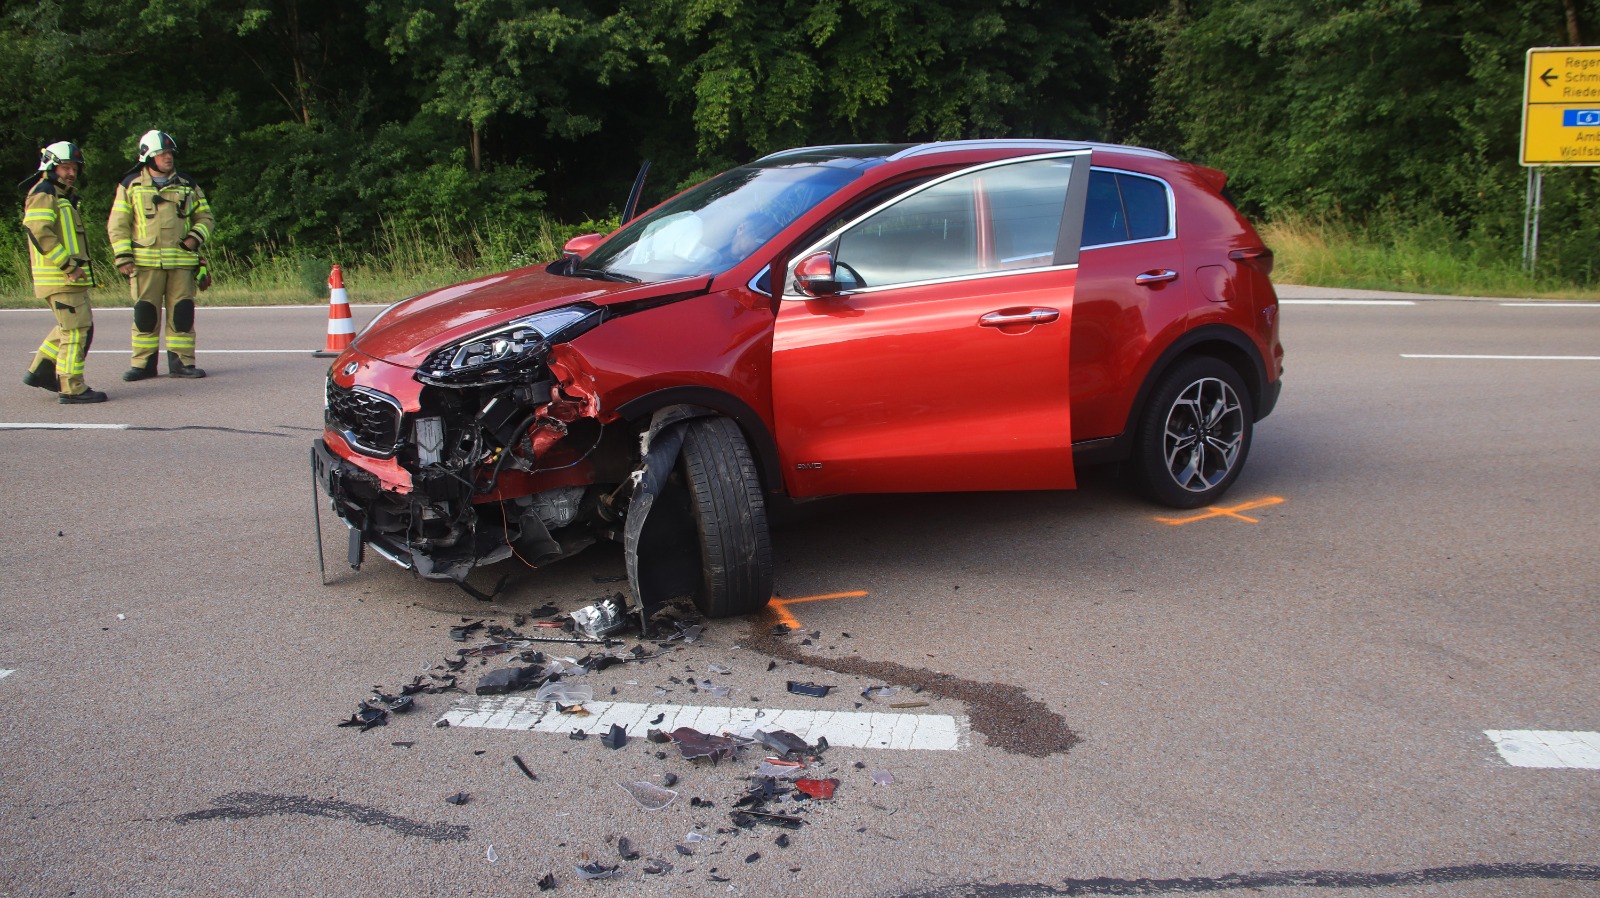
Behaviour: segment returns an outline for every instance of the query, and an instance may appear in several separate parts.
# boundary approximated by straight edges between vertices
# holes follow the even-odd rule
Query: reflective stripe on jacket
[[[119,183],[108,221],[108,232],[117,265],[130,261],[145,268],[196,268],[200,264],[199,253],[183,249],[180,244],[185,237],[194,237],[197,250],[206,243],[214,229],[214,217],[204,193],[194,181],[185,175],[175,172],[163,187],[154,185],[149,169],[142,168]]]
[[[29,252],[32,276],[36,297],[43,298],[56,293],[86,291],[93,285],[89,264],[86,233],[79,212],[79,198],[75,190],[64,187],[43,177],[29,192],[26,199],[23,224],[29,235]],[[90,276],[81,281],[71,281],[67,273],[80,268]]]

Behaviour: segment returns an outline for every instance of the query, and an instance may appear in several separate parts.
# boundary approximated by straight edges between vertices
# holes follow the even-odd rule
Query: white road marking
[[[1600,309],[1600,303],[1572,301],[1544,301],[1542,302],[1503,302],[1499,304],[1503,307],[1522,308],[1536,307],[1541,308],[1585,308]]]
[[[8,669],[0,669],[0,680],[8,676],[14,672],[14,670]]]
[[[1524,361],[1600,361],[1600,356],[1550,356],[1516,355],[1460,354],[1406,354],[1402,353],[1400,357],[1411,359],[1460,360],[1501,360]]]
[[[46,423],[0,423],[0,430],[32,430],[36,429],[57,430],[95,429],[110,430],[125,430],[130,429],[131,425],[124,424],[78,423],[44,422]]]
[[[1484,733],[1494,744],[1501,757],[1510,765],[1520,767],[1600,770],[1600,732],[1573,731],[1489,730]]]
[[[1350,299],[1279,299],[1279,305],[1340,305],[1363,306],[1413,306],[1417,302],[1408,300],[1372,300]]]
[[[970,723],[966,717],[953,715],[818,711],[745,707],[698,707],[661,703],[587,702],[584,706],[591,714],[580,717],[559,713],[552,703],[516,696],[475,696],[464,699],[440,718],[453,726],[524,730],[545,733],[569,733],[576,729],[595,735],[607,733],[613,724],[621,725],[632,738],[643,738],[651,727],[669,733],[680,727],[690,727],[709,734],[728,732],[751,738],[757,730],[786,730],[813,744],[823,736],[831,746],[909,750],[962,750],[969,742]],[[662,714],[661,723],[652,722]]]

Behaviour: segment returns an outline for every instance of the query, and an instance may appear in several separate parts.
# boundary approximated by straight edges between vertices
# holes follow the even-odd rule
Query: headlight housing
[[[536,313],[442,347],[431,354],[418,370],[417,376],[422,382],[442,386],[482,386],[523,380],[541,365],[551,345],[572,339],[599,323],[603,316],[602,309],[588,304],[578,304]]]

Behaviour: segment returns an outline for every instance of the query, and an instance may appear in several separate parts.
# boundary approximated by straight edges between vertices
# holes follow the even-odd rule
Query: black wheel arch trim
[[[1223,343],[1247,360],[1247,370],[1239,370],[1251,398],[1255,422],[1265,418],[1274,408],[1281,390],[1281,379],[1268,381],[1264,360],[1254,342],[1241,331],[1227,325],[1214,324],[1198,327],[1183,334],[1164,350],[1151,367],[1140,387],[1130,408],[1122,433],[1114,437],[1092,439],[1073,443],[1074,465],[1089,465],[1121,461],[1128,457],[1139,418],[1156,383],[1182,358],[1189,355],[1206,355],[1194,351],[1205,344]],[[1238,369],[1237,359],[1220,356],[1221,360]]]
[[[647,419],[659,409],[675,405],[700,406],[733,419],[744,433],[757,462],[764,488],[768,493],[782,491],[784,483],[776,444],[761,415],[744,401],[726,392],[709,387],[681,386],[660,389],[635,398],[618,407],[617,414],[630,422]]]

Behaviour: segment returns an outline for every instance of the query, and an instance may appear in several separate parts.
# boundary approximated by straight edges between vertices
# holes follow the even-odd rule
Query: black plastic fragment
[[[750,864],[754,863],[760,860],[761,856],[760,852],[753,852],[745,858],[745,863]]]
[[[798,829],[806,822],[799,817],[755,810],[740,810],[730,812],[730,818],[734,824],[742,828],[749,828],[756,823],[760,823],[790,829]]]
[[[467,637],[478,630],[483,628],[485,624],[485,620],[478,620],[468,624],[451,628],[449,635],[452,640],[460,642],[465,642]]]
[[[414,741],[396,741],[391,743],[393,747],[409,748],[413,747],[415,743]]]
[[[617,844],[618,855],[625,861],[630,861],[638,859],[641,855],[633,846],[630,840],[626,837],[619,837]]]
[[[693,850],[686,846],[681,844],[675,845],[676,852],[683,856],[693,856],[694,854]]]
[[[628,741],[628,737],[625,729],[619,725],[613,724],[608,732],[601,737],[602,744],[606,747],[614,750],[620,749],[626,745]]]
[[[540,891],[548,891],[553,890],[556,886],[556,881],[553,873],[548,873],[539,880],[537,884]]]
[[[533,686],[540,681],[542,670],[531,667],[511,667],[497,669],[483,676],[479,681],[475,691],[479,695],[499,695],[524,690]]]
[[[807,682],[787,681],[787,689],[789,693],[814,697],[826,697],[828,693],[833,687],[828,685],[821,685]]]
[[[373,728],[387,724],[389,715],[386,709],[363,702],[361,706],[347,719],[338,723],[338,727],[359,727],[361,732],[365,732]]]
[[[649,860],[642,869],[643,873],[651,875],[659,875],[669,873],[674,869],[672,864],[662,859],[654,858]]]
[[[786,848],[790,845],[789,836],[785,833],[780,835],[774,840],[774,844],[778,847]]]
[[[520,757],[513,754],[512,759],[516,765],[527,778],[533,781],[537,781],[537,777]]]
[[[459,792],[454,795],[448,797],[444,800],[453,805],[460,806],[468,803],[471,799],[470,794],[463,792]]]
[[[810,752],[811,746],[798,736],[786,730],[766,731],[758,730],[755,735],[759,742],[776,752],[781,756],[802,755]]]
[[[576,741],[585,741],[588,737],[588,733],[581,729],[574,729],[569,735],[569,739]]]
[[[662,723],[665,717],[665,713],[663,711],[650,721],[652,726],[658,725]]]

